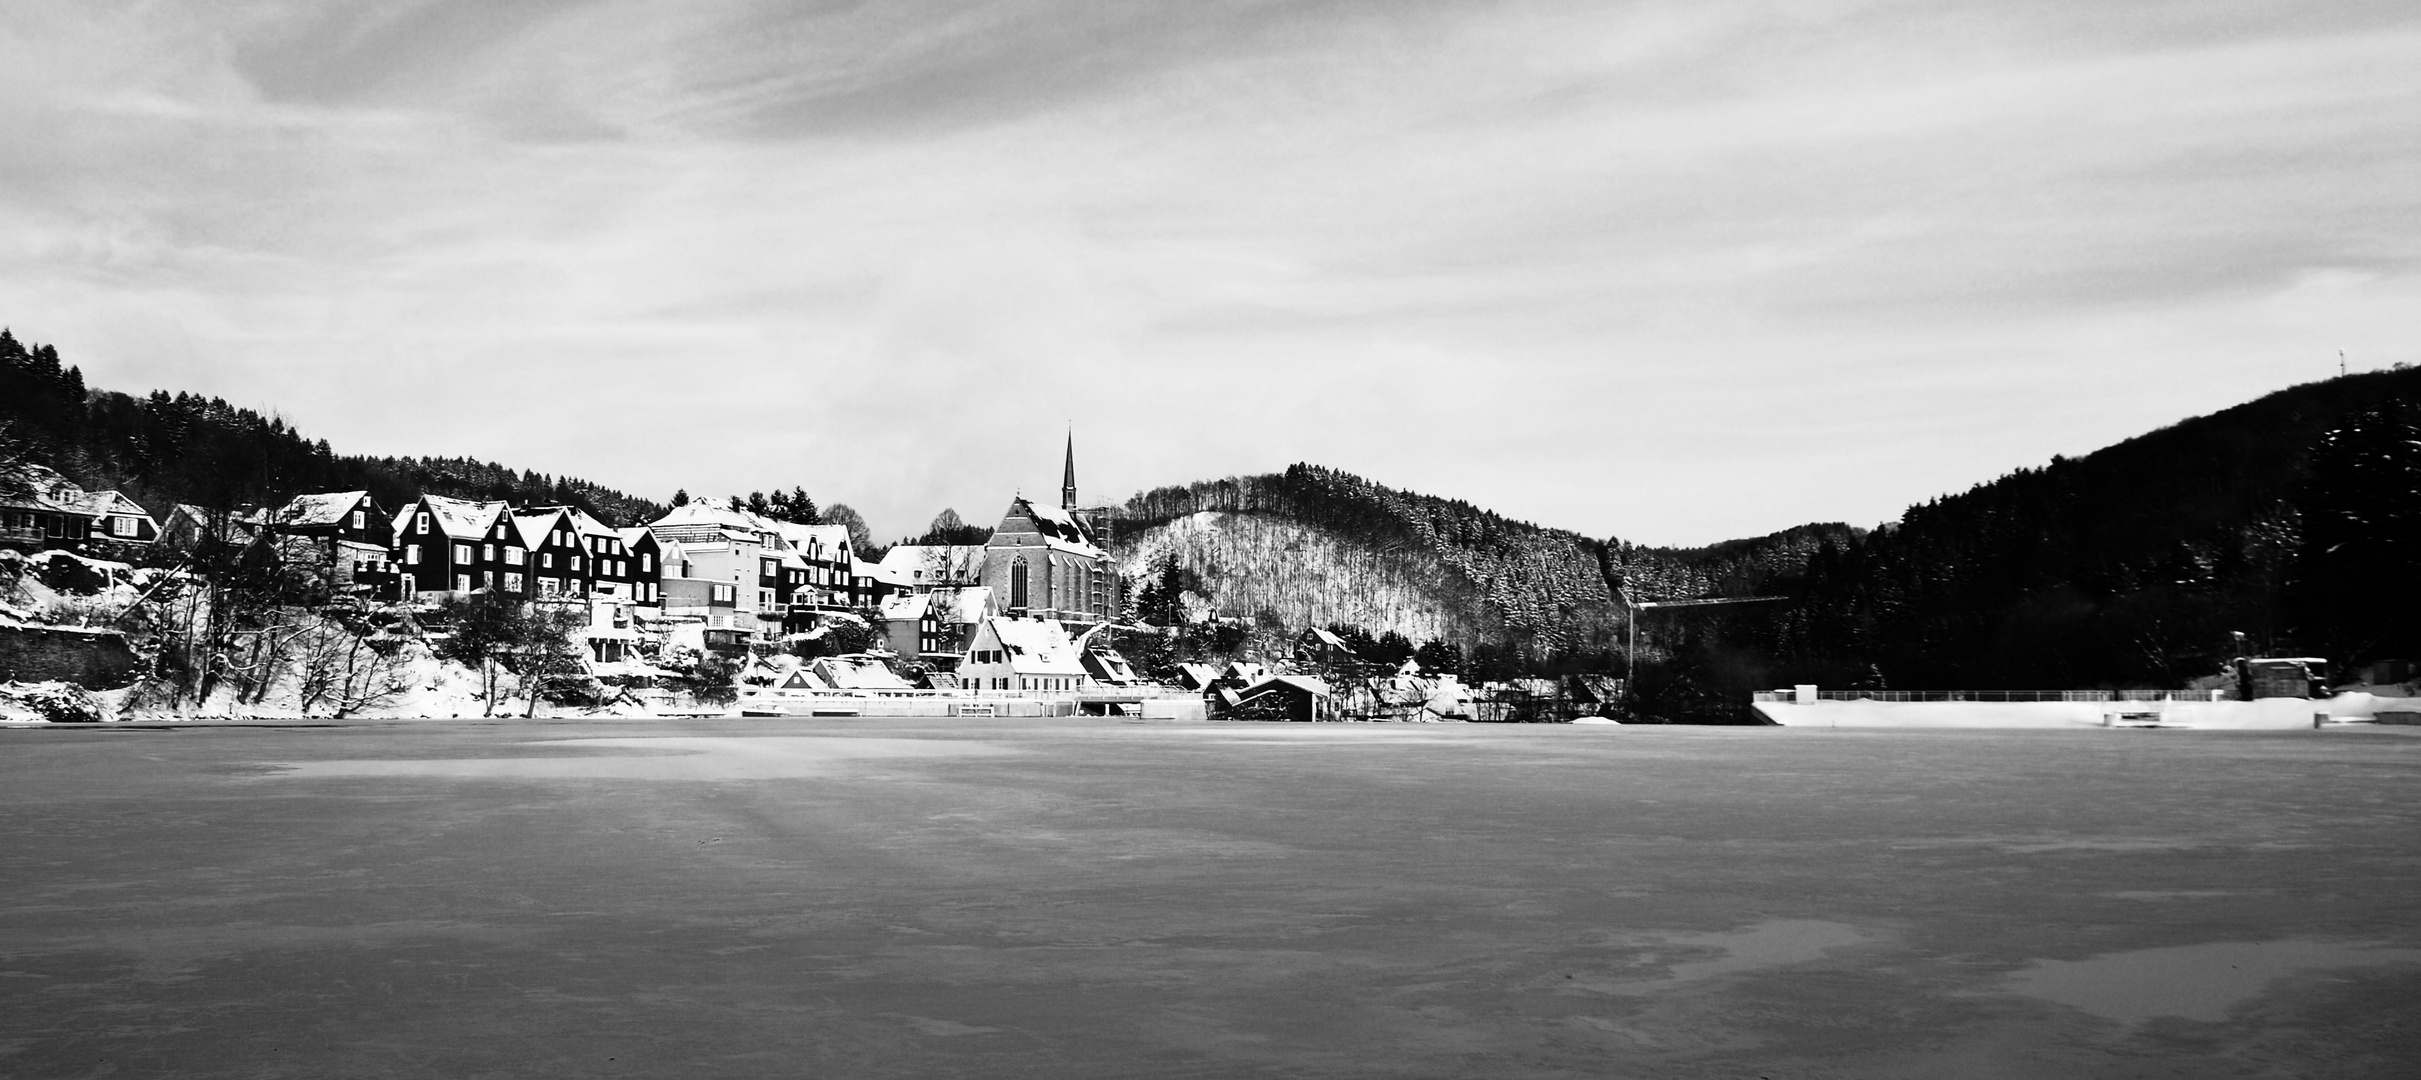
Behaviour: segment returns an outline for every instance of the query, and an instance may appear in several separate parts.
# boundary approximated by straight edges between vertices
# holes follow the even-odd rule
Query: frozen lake
[[[729,720],[697,721],[416,721],[335,726],[0,729],[0,1074],[31,1076],[1436,1076],[2010,1077],[2263,1075],[2404,1077],[2421,1047],[2421,730],[1984,732],[1565,727],[1140,724],[1106,720]]]

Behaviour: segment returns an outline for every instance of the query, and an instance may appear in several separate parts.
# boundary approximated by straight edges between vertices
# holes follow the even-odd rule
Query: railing
[[[1928,691],[1850,690],[1819,690],[1816,699],[1828,701],[1926,702],[2074,702],[2089,703],[2112,702],[2198,701],[2217,700],[2217,691],[2127,689],[2123,690],[1950,690]],[[1793,703],[1799,699],[1793,690],[1756,691],[1752,698],[1759,703]]]

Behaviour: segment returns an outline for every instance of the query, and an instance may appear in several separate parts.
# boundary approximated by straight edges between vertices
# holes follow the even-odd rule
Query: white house
[[[1078,651],[1057,620],[986,617],[977,628],[958,673],[961,685],[983,692],[1018,691],[1072,691],[1086,688],[1089,680]]]

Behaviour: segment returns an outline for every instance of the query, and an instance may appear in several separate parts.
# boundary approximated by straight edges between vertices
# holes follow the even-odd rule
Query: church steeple
[[[1077,509],[1077,491],[1073,451],[1072,428],[1068,436],[1063,481],[1063,509],[1071,511]]]

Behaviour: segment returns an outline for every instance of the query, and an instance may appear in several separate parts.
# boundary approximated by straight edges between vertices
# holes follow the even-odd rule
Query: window
[[[405,564],[416,566],[421,563],[421,547],[417,544],[410,544],[405,546]]]
[[[775,593],[771,590],[760,590],[759,609],[772,609],[775,605]]]
[[[468,564],[472,561],[472,547],[467,544],[454,544],[453,549],[453,560],[457,565]]]
[[[647,572],[653,570],[653,562],[652,555],[642,553],[640,557],[640,568],[642,572]]]
[[[425,511],[418,511],[415,516],[416,521],[415,531],[419,533],[425,533],[429,531],[430,525],[430,514]]]
[[[518,593],[523,591],[523,574],[509,572],[504,575],[505,583],[504,587],[507,591]]]
[[[540,552],[540,564],[541,568],[551,568],[554,566],[553,555],[551,552]]]
[[[583,568],[583,556],[576,554],[569,556],[570,570],[575,573],[580,572]]]
[[[496,558],[496,545],[493,543],[482,544],[482,562],[493,562]]]
[[[114,536],[129,537],[136,535],[136,522],[132,517],[124,516],[111,516],[109,532]]]
[[[350,514],[351,526],[354,530],[361,530],[366,528],[366,512],[356,509]]]
[[[1029,584],[1029,570],[1025,559],[1021,556],[1013,561],[1010,568],[1010,593],[1009,606],[1013,608],[1022,608],[1030,605]]]
[[[468,592],[471,588],[471,577],[466,574],[457,574],[455,577],[455,591]]]
[[[761,560],[761,572],[764,577],[778,577],[778,563],[774,560]]]
[[[718,583],[710,585],[710,602],[721,603],[736,603],[736,586]]]
[[[562,589],[562,583],[559,579],[551,578],[537,578],[541,596],[552,596],[559,595]]]
[[[525,550],[517,546],[506,546],[505,551],[505,561],[508,566],[521,566],[525,561]]]

